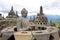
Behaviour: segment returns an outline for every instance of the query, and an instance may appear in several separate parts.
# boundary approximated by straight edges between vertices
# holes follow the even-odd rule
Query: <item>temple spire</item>
[[[12,5],[11,10],[13,10],[13,6]]]
[[[16,15],[18,18],[18,12],[16,10]]]
[[[40,14],[43,14],[43,9],[41,5],[40,8]]]

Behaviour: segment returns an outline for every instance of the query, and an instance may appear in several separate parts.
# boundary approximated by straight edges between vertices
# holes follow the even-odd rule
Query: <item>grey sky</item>
[[[38,13],[41,5],[42,6],[43,6],[44,13],[47,14],[56,15],[60,15],[60,0],[0,0],[0,13],[5,14],[6,17],[7,13],[7,11],[8,13],[11,7],[12,6],[13,6],[15,11],[18,11],[19,16],[20,14],[20,12],[22,8],[26,8],[28,11],[28,12],[32,12],[33,14],[34,15]],[[29,15],[33,15],[30,13],[29,13]]]

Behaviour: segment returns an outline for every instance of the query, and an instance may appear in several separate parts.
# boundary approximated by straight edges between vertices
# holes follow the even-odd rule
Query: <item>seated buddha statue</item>
[[[22,18],[17,21],[17,31],[19,31],[20,29],[27,30],[25,29],[29,28],[30,25],[29,20],[26,19],[28,11],[24,8],[23,8],[21,12]]]

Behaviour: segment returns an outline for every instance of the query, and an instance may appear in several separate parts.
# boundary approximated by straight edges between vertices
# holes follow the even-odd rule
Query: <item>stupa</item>
[[[36,19],[34,20],[35,24],[38,24],[42,25],[43,24],[47,25],[48,21],[47,17],[44,15],[42,6],[40,6],[40,11],[37,15]]]
[[[7,17],[5,18],[17,18],[18,17],[17,12],[15,13],[13,9],[13,6],[12,6],[10,11]]]

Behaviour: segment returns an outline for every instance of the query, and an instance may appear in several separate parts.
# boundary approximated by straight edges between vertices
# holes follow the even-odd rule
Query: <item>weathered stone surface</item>
[[[20,32],[14,33],[15,39],[16,40],[31,40],[32,34],[31,36],[31,32],[27,31],[22,31]]]

